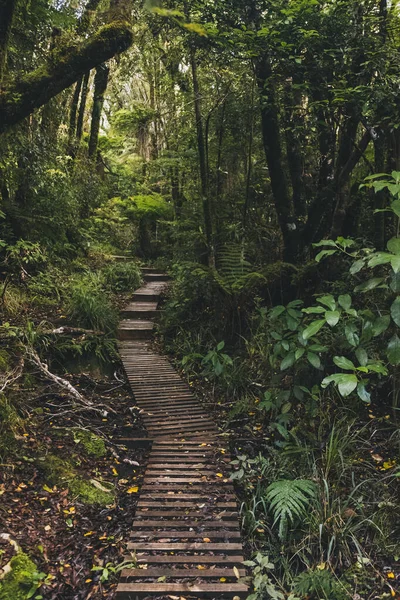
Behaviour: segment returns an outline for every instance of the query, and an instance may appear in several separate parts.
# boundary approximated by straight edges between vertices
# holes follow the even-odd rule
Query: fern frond
[[[313,481],[301,479],[296,480],[279,480],[269,485],[266,491],[266,498],[274,518],[274,524],[279,523],[278,534],[281,540],[285,538],[288,524],[305,517],[312,502],[316,499],[317,493],[317,487]]]

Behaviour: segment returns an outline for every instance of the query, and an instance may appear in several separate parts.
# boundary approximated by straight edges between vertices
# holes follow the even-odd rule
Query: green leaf
[[[358,384],[358,381],[356,375],[352,375],[348,374],[350,375],[345,375],[341,381],[339,382],[338,387],[339,392],[343,397],[347,397],[349,395],[354,391]]]
[[[353,323],[351,323],[345,326],[345,335],[348,342],[351,346],[357,347],[359,344],[359,338],[356,325]]]
[[[369,280],[357,286],[356,285],[355,291],[361,291],[365,292],[374,289],[380,285],[385,281],[385,278],[373,278]]]
[[[387,245],[387,249],[394,254],[399,255],[400,253],[400,238],[398,237],[393,237],[388,241]]]
[[[225,343],[226,342],[222,341],[220,342],[219,342],[217,346],[217,350],[219,351],[223,349],[225,345]]]
[[[305,349],[304,348],[300,348],[295,351],[295,357],[296,361],[300,359],[304,354],[305,353]]]
[[[313,243],[312,246],[315,247],[328,246],[337,248],[337,245],[335,241],[329,239],[327,240],[323,240],[317,243]]]
[[[399,217],[400,217],[400,199],[399,201],[398,199],[391,203],[390,207],[393,212]]]
[[[295,360],[295,353],[293,352],[291,352],[283,359],[280,367],[281,371],[285,370],[289,368],[294,364]]]
[[[326,311],[325,314],[325,318],[328,324],[332,327],[334,327],[338,322],[340,317],[340,313],[337,311]]]
[[[312,337],[317,334],[320,329],[324,326],[326,322],[324,318],[321,320],[313,321],[303,332],[302,337],[306,340]]]
[[[351,306],[352,302],[352,299],[350,295],[348,294],[344,295],[340,295],[338,299],[339,305],[345,310],[349,310]]]
[[[393,254],[388,253],[384,252],[380,252],[371,256],[371,257],[368,261],[368,266],[371,268],[384,264],[387,264],[391,262],[393,258]]]
[[[355,366],[353,362],[345,357],[343,356],[336,356],[333,358],[333,362],[334,362],[336,366],[345,370],[355,370]]]
[[[392,272],[391,279],[390,288],[393,292],[398,293],[400,292],[400,275],[399,271],[396,271],[393,268],[393,274]],[[399,269],[400,271],[400,259],[399,261]],[[396,259],[399,257],[395,257]]]
[[[330,256],[336,253],[338,251],[336,250],[323,250],[317,254],[315,258],[316,263],[317,262],[319,262],[325,257]]]
[[[350,269],[350,273],[354,275],[355,274],[357,273],[363,268],[365,264],[365,260],[363,259],[359,259],[353,263]]]
[[[392,304],[390,310],[393,321],[395,322],[397,326],[400,326],[400,297],[397,297],[393,303]]]
[[[389,361],[391,365],[396,366],[400,364],[400,340],[396,333],[391,339],[388,344],[387,349],[387,356]]]
[[[326,309],[324,307],[320,306],[314,306],[316,307],[311,307],[302,309],[302,313],[303,312],[307,314],[319,314],[324,313]]]
[[[319,369],[321,365],[321,363],[320,359],[318,355],[312,352],[308,352],[307,354],[307,358],[310,364],[317,369]]]
[[[373,337],[376,337],[382,333],[387,330],[390,324],[390,315],[386,315],[379,317],[373,322],[372,327]]]
[[[280,316],[286,310],[284,306],[280,305],[278,305],[271,310],[269,314],[271,320],[273,320]]]
[[[370,403],[371,401],[370,393],[366,390],[365,386],[365,382],[360,382],[358,383],[357,388],[357,393],[360,399],[366,403]]]
[[[355,353],[360,365],[365,367],[368,361],[368,355],[364,348],[360,347],[356,349]]]
[[[330,309],[328,310],[334,311],[336,308],[336,303],[334,297],[331,295],[326,295],[318,298],[317,297],[317,301],[326,306]]]
[[[400,256],[398,255],[394,256],[393,256],[391,260],[391,265],[393,270],[395,274],[399,273],[400,269]]]

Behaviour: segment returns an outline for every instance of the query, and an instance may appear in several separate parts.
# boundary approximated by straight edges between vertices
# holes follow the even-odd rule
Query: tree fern
[[[245,289],[250,290],[258,281],[264,281],[264,277],[259,273],[253,270],[252,266],[245,258],[244,247],[240,244],[231,243],[224,246],[218,253],[216,261],[217,268],[213,270],[213,276],[218,285],[227,295],[234,296],[242,293]]]
[[[315,500],[317,493],[317,486],[310,480],[299,479],[297,480],[279,480],[269,485],[266,491],[266,498],[274,517],[274,524],[279,523],[278,534],[281,540],[285,538],[288,524],[293,523],[297,519],[304,518],[311,504]]]

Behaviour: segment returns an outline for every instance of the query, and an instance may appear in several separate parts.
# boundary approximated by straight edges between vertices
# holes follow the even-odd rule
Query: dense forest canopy
[[[326,600],[399,598],[400,514],[399,496],[400,226],[400,4],[395,0],[0,0],[0,463],[17,470],[0,475],[0,504],[15,481],[37,480],[51,499],[69,482],[69,496],[62,496],[68,534],[74,534],[78,558],[84,555],[89,530],[78,524],[71,501],[91,505],[83,518],[96,523],[92,505],[109,506],[110,487],[84,487],[79,466],[99,477],[104,455],[115,470],[111,428],[103,422],[118,410],[119,388],[124,385],[116,346],[119,312],[141,280],[140,266],[151,264],[173,275],[158,327],[158,344],[207,403],[235,455],[232,478],[237,484],[253,588],[250,599]],[[112,598],[116,590],[106,582],[117,575],[122,546],[98,549],[95,544],[70,577],[55,565],[61,542],[44,547],[40,535],[32,547],[20,536],[33,593],[25,596],[13,580],[15,600],[39,593],[45,598]],[[60,467],[60,433],[49,433],[49,419],[82,454],[78,461],[69,446],[71,466]],[[113,488],[113,501],[128,506],[124,475]],[[0,600],[12,598],[6,590],[0,548]],[[122,538],[128,523],[100,533]],[[83,444],[99,447],[102,453],[84,458]],[[112,410],[104,409],[111,380],[114,391]],[[6,511],[0,507],[0,523],[7,532]],[[122,404],[129,406],[127,386]],[[127,408],[124,421],[134,418]],[[61,554],[68,565],[72,556]]]

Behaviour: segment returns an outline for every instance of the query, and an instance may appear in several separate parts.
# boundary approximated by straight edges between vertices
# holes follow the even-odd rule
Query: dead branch
[[[0,394],[10,385],[19,379],[22,374],[24,368],[25,362],[23,355],[19,360],[17,365],[11,372],[7,373],[3,380],[0,384]]]

